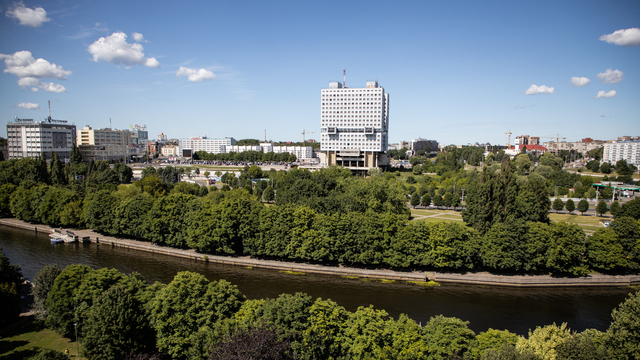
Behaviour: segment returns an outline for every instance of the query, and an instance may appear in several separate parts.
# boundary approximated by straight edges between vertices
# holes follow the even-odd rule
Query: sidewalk
[[[557,277],[549,275],[498,275],[485,272],[465,272],[461,273],[414,271],[397,271],[385,269],[370,269],[350,267],[343,265],[323,265],[271,260],[254,259],[248,256],[222,256],[197,253],[194,249],[186,250],[154,245],[152,243],[101,235],[91,230],[77,230],[72,231],[80,237],[89,237],[92,242],[119,247],[184,258],[221,264],[270,269],[282,271],[290,271],[319,274],[406,281],[434,281],[442,283],[457,283],[487,285],[525,287],[613,286],[627,286],[640,284],[640,275],[611,275],[593,274],[583,277]],[[48,234],[53,232],[53,228],[40,224],[32,224],[16,219],[4,218],[0,220],[0,225],[4,225]]]

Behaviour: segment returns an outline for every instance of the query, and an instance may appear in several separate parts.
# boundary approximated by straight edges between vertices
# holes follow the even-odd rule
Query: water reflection
[[[440,314],[457,317],[470,322],[469,327],[477,332],[490,328],[505,329],[525,335],[529,329],[548,324],[567,322],[573,330],[580,331],[589,328],[604,330],[609,326],[611,310],[622,301],[632,289],[628,288],[508,288],[451,284],[438,287],[425,287],[399,282],[391,284],[320,275],[293,275],[270,270],[213,264],[112,247],[108,245],[84,244],[51,244],[47,235],[0,225],[0,245],[12,264],[20,265],[26,277],[32,279],[39,269],[48,264],[56,263],[62,267],[77,263],[85,264],[95,268],[115,268],[125,273],[137,272],[150,282],[157,281],[167,283],[180,271],[193,271],[201,273],[211,280],[225,279],[235,284],[250,299],[276,297],[282,293],[306,292],[313,297],[330,298],[351,311],[371,304],[395,317],[403,313],[424,324],[432,316]]]

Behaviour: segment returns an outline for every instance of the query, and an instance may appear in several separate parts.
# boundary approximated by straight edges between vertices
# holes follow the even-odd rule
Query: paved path
[[[215,263],[271,269],[282,271],[291,271],[321,274],[407,281],[428,281],[491,285],[525,287],[554,287],[577,286],[627,286],[640,284],[640,275],[623,275],[613,276],[597,274],[593,274],[583,277],[557,277],[549,275],[498,275],[485,272],[472,272],[458,273],[415,271],[397,271],[385,269],[371,269],[352,267],[341,265],[324,265],[282,261],[257,259],[246,256],[222,256],[197,253],[195,250],[185,250],[155,245],[146,242],[100,235],[91,230],[73,230],[80,238],[88,236],[92,242],[99,242],[102,246],[106,245],[192,259],[198,261],[207,261]],[[49,234],[53,232],[53,228],[40,224],[32,224],[16,219],[6,219],[0,219],[0,224]]]

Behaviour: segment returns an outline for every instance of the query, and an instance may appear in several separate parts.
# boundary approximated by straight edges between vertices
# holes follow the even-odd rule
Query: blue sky
[[[47,100],[51,101],[52,117],[95,128],[111,126],[122,129],[132,124],[146,124],[153,139],[162,132],[173,138],[194,136],[254,138],[278,141],[301,141],[303,129],[320,132],[320,90],[331,81],[342,80],[342,68],[347,68],[347,86],[362,87],[367,80],[378,80],[390,97],[390,142],[422,137],[448,144],[464,144],[476,142],[506,143],[509,129],[516,135],[549,136],[559,134],[574,142],[586,137],[605,140],[640,134],[640,1],[223,1],[34,1],[0,1],[0,117],[4,124],[16,117],[42,119],[47,116]],[[6,137],[6,126],[2,126],[0,136]],[[316,132],[306,138],[320,138]]]

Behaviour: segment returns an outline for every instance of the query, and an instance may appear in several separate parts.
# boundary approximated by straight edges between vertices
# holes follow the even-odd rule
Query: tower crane
[[[306,140],[305,136],[307,135],[305,134],[316,133],[316,131],[307,131],[303,129],[303,132],[301,133],[303,136],[303,146],[307,146],[305,144]]]
[[[509,150],[510,146],[510,138],[512,134],[511,130],[509,128],[509,131],[504,133],[508,135],[507,149],[508,148]]]
[[[540,138],[556,139],[556,151],[555,155],[558,156],[559,154],[559,140],[564,140],[567,138],[565,137],[560,137],[559,133],[558,135],[557,133],[556,136],[543,136]]]

